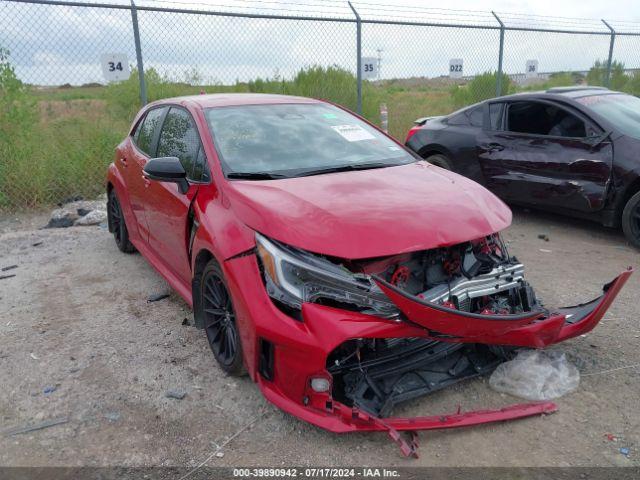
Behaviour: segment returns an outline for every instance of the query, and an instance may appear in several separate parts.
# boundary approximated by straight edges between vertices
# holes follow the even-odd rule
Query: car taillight
[[[408,131],[407,136],[405,140],[405,145],[415,133],[420,130],[420,126],[414,126]]]

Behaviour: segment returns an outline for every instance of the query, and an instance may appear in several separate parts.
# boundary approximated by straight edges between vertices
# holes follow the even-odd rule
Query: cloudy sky
[[[336,64],[355,71],[355,27],[354,23],[262,19],[140,11],[138,15],[145,67],[153,67],[173,79],[182,80],[195,70],[204,83],[227,83],[259,77],[290,76],[303,66]],[[527,60],[537,60],[541,72],[588,69],[596,59],[605,59],[609,49],[609,36],[600,19],[605,18],[618,30],[640,33],[640,0],[621,0],[606,2],[591,0],[531,0],[527,2],[511,0],[451,0],[447,2],[395,0],[353,0],[354,4],[364,19],[410,21],[495,26],[496,22],[490,12],[494,9],[508,26],[601,32],[601,34],[580,34],[507,31],[505,35],[504,69],[509,73],[522,73]],[[10,50],[18,75],[27,82],[41,85],[80,84],[93,81],[105,82],[99,59],[106,53],[123,53],[131,64],[136,63],[130,11],[26,4],[0,0],[0,45]],[[382,78],[445,75],[451,58],[463,58],[465,76],[497,68],[499,31],[493,29],[483,29],[363,24],[363,55],[376,56],[381,48]],[[185,0],[137,0],[138,5],[202,9],[231,12],[353,18],[348,5],[342,0],[208,0],[197,2]],[[616,38],[615,57],[631,68],[640,68],[640,36],[620,36]],[[127,0],[101,0],[109,3],[128,4]]]

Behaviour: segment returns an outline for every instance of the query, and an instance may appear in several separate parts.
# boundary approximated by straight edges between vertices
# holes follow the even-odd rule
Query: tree
[[[611,66],[611,74],[609,87],[614,90],[623,90],[629,79],[625,72],[625,65],[621,62],[613,59]],[[586,80],[589,85],[598,86],[606,86],[607,61],[596,60],[587,75]]]
[[[7,49],[0,47],[0,139],[8,141],[8,137],[21,131],[25,126],[30,128],[30,123],[34,120],[35,110],[35,105],[29,97],[27,88],[16,76],[14,67],[10,62],[10,55]]]

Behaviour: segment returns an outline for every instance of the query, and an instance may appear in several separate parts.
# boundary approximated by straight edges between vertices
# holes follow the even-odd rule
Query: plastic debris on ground
[[[578,369],[568,361],[564,353],[555,351],[529,350],[521,350],[514,359],[499,365],[490,377],[489,384],[494,390],[530,400],[548,400],[560,397],[577,389],[580,377]]]

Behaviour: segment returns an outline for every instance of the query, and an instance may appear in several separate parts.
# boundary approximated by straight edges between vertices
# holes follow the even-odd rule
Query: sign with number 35
[[[106,81],[109,82],[123,81],[129,78],[130,74],[128,59],[126,54],[118,53],[102,54],[100,58],[103,75]]]
[[[362,60],[361,73],[362,71],[362,78],[366,80],[373,80],[377,78],[378,74],[378,69],[377,58],[373,57],[363,57]]]

